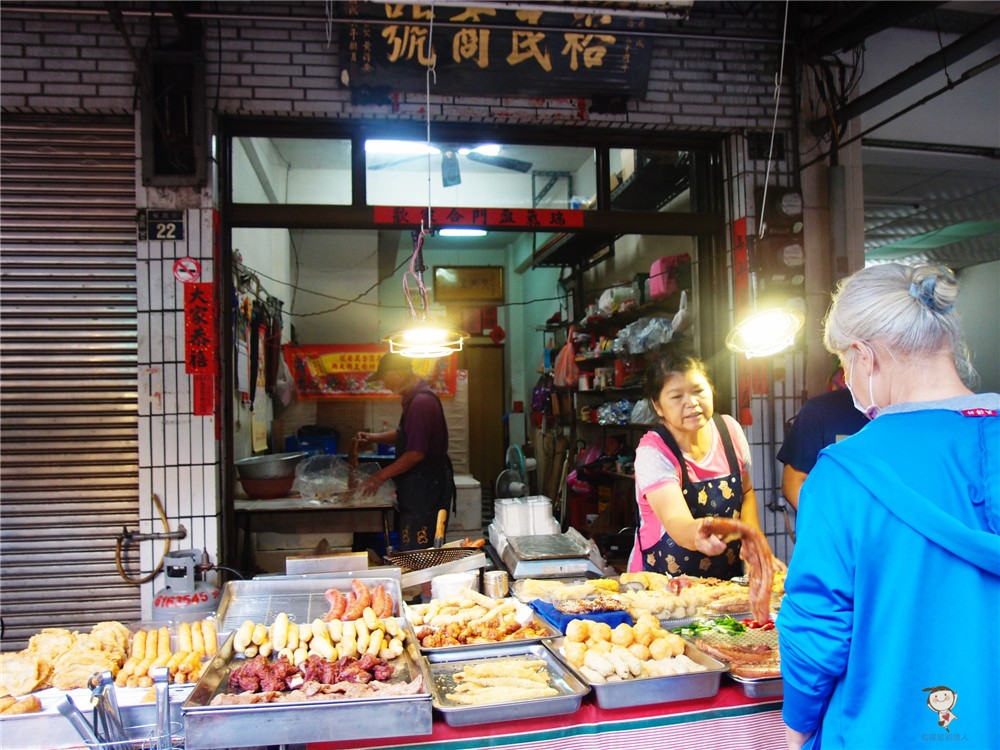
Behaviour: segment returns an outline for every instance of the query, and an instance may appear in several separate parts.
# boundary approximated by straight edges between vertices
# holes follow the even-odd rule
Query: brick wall
[[[433,120],[591,125],[630,129],[725,132],[747,128],[770,130],[773,114],[773,78],[779,60],[780,4],[760,4],[745,17],[716,4],[697,4],[692,18],[676,26],[680,36],[654,40],[647,99],[629,102],[625,115],[588,114],[588,102],[575,99],[545,99],[510,96],[501,98],[432,96],[430,109]],[[423,92],[400,94],[397,106],[353,106],[349,91],[340,86],[338,26],[334,25],[331,43],[326,42],[323,2],[237,4],[220,2],[219,13],[244,16],[203,20],[209,108],[226,114],[340,118],[423,119],[426,100]],[[127,44],[103,11],[82,14],[18,12],[6,4],[0,8],[1,107],[11,111],[132,112],[137,88]],[[124,15],[124,25],[134,51],[139,52],[156,32],[147,15]],[[791,95],[785,90],[778,125],[789,129],[793,115]],[[172,18],[158,19],[162,39],[176,32]]]
[[[714,133],[731,136],[749,130],[770,131],[773,115],[773,79],[778,64],[781,3],[754,4],[744,15],[721,4],[696,4],[693,17],[677,27],[678,35],[654,40],[648,94],[643,101],[629,101],[626,114],[589,114],[587,101],[567,98],[431,96],[429,109],[432,120],[602,127],[619,130]],[[140,398],[157,393],[140,415],[140,530],[159,531],[159,516],[148,498],[152,491],[167,499],[173,524],[183,523],[193,535],[180,546],[205,546],[216,560],[218,457],[212,438],[214,427],[211,418],[191,418],[188,379],[167,340],[182,320],[183,309],[169,268],[171,259],[188,254],[202,259],[204,279],[212,278],[211,205],[210,191],[146,189],[137,184],[137,207],[186,208],[189,227],[198,230],[199,244],[139,243],[137,274],[147,288],[158,278],[162,294],[139,295],[139,340],[146,342],[137,377]],[[323,2],[218,3],[211,8],[224,18],[202,20],[205,43],[207,108],[220,114],[335,119],[425,119],[425,94],[400,94],[394,106],[354,106],[339,82],[338,26],[327,44]],[[0,5],[0,111],[37,113],[134,113],[138,99],[137,82],[129,46],[99,4],[66,3],[29,6]],[[727,220],[753,215],[749,185],[763,174],[763,162],[742,163],[729,184],[738,194],[730,197]],[[155,32],[148,14],[131,14],[132,6],[122,3],[124,31],[137,55]],[[192,452],[181,455],[158,437],[165,430],[192,435]],[[794,115],[787,75],[777,125],[790,132]],[[141,551],[144,570],[154,567],[160,547],[147,542]],[[150,617],[155,580],[142,590],[143,616]],[[162,36],[176,33],[173,19],[158,19]]]

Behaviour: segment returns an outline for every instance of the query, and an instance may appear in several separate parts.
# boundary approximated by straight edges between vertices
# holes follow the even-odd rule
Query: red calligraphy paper
[[[216,340],[213,283],[189,283],[183,285],[184,293],[185,372],[189,374],[210,374],[216,372]]]

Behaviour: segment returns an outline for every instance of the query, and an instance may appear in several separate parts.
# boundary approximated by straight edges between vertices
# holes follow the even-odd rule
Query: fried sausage
[[[766,539],[760,530],[734,518],[710,517],[704,520],[709,532],[727,539],[734,536],[739,538],[742,543],[741,556],[746,563],[749,588],[750,607],[754,618],[759,622],[767,622],[770,618],[770,597],[773,580],[772,554]]]
[[[364,609],[370,605],[371,600],[371,596],[369,591],[362,581],[354,578],[351,583],[354,600],[350,602],[347,608],[341,616],[340,620],[351,621],[357,620],[362,616]]]
[[[330,608],[323,620],[327,622],[340,619],[347,607],[347,602],[343,594],[335,588],[331,588],[325,592],[325,597],[330,604]]]

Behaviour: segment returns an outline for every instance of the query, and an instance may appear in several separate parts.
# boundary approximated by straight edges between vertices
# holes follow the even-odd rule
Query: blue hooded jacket
[[[893,406],[853,436],[824,450],[804,484],[797,525],[798,536],[786,583],[786,595],[777,621],[784,683],[784,719],[790,728],[815,733],[805,747],[829,749],[928,748],[928,742],[953,741],[966,750],[1000,748],[1000,433],[1000,394],[984,394],[947,401]],[[940,712],[929,705],[929,696],[942,689],[953,692],[953,712]]]

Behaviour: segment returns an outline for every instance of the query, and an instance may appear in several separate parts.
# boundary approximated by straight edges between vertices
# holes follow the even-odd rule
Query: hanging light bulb
[[[462,350],[464,339],[470,337],[466,332],[455,329],[436,326],[423,322],[417,325],[389,334],[383,340],[390,344],[390,351],[409,357],[418,358],[436,358],[445,356]]]
[[[428,321],[429,303],[427,291],[423,283],[422,273],[424,269],[422,255],[422,248],[424,237],[427,233],[422,224],[420,232],[415,233],[414,249],[409,268],[403,278],[403,289],[414,323],[407,328],[391,333],[382,339],[390,345],[390,351],[408,357],[428,359],[442,357],[462,350],[464,341],[470,335],[460,329],[438,326]],[[408,276],[414,280],[421,300],[421,312],[419,318],[413,303],[410,288],[407,282]]]
[[[787,307],[783,307],[754,312],[738,323],[731,331],[726,339],[726,347],[732,351],[744,354],[748,358],[769,356],[780,352],[794,344],[795,336],[804,323],[804,315],[798,311]]]

